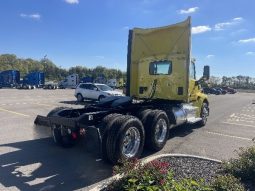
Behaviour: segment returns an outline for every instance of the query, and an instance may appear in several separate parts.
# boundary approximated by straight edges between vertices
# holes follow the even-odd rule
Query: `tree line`
[[[121,71],[122,70],[114,69],[110,69],[102,66],[98,66],[94,68],[88,68],[84,66],[75,66],[68,69],[66,69],[56,66],[50,59],[46,58],[40,59],[42,60],[37,60],[29,58],[19,58],[14,54],[1,54],[0,57],[0,71],[9,70],[16,70],[20,71],[21,78],[22,77],[31,72],[37,71],[41,71],[45,73],[46,80],[58,81],[63,79],[68,75],[75,73],[79,75],[79,77],[91,77],[95,79],[100,76],[102,77],[102,76],[108,79],[116,78],[117,79],[123,78],[125,81],[126,75],[126,73]]]
[[[228,86],[237,89],[255,89],[255,78],[249,77],[250,76],[237,75],[239,76],[226,77],[228,76],[219,77],[211,76],[207,84],[202,84],[205,86],[215,87],[216,86]]]
[[[104,76],[106,79],[110,79],[114,78],[118,79],[122,78],[126,81],[126,72],[122,72],[121,70],[115,69],[110,69],[102,66],[98,66],[94,68],[88,68],[84,66],[76,66],[66,69],[56,66],[50,59],[44,58],[40,60],[37,60],[29,58],[23,59],[25,58],[19,58],[14,54],[2,54],[0,57],[0,71],[9,70],[16,70],[20,71],[21,77],[23,77],[30,72],[37,71],[43,71],[45,74],[46,80],[59,81],[65,78],[67,75],[75,73],[82,77],[91,77],[95,79],[100,76]],[[232,87],[238,89],[255,89],[255,78],[240,75],[238,76],[229,77],[225,76],[221,77],[210,76],[209,84],[207,83],[203,83],[202,86],[208,86],[208,85],[212,87],[217,86],[227,86]]]

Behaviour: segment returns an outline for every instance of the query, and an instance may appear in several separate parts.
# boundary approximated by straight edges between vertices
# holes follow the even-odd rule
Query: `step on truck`
[[[209,112],[209,103],[206,95],[202,93],[199,84],[200,80],[196,80],[195,62],[191,58],[191,18],[176,24],[164,27],[148,29],[135,28],[129,31],[127,62],[127,96],[106,98],[96,104],[88,105],[81,109],[65,108],[57,108],[49,112],[47,116],[38,116],[35,120],[35,124],[47,125],[51,127],[52,135],[55,142],[64,147],[74,146],[77,141],[91,131],[96,131],[101,147],[100,147],[103,159],[112,163],[116,163],[119,161],[134,158],[139,158],[145,148],[155,151],[161,150],[168,140],[170,129],[185,124],[196,124],[200,126],[205,126]],[[204,72],[203,80],[209,77],[209,72]]]

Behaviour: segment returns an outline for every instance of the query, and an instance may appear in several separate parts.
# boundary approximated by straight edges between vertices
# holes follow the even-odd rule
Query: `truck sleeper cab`
[[[190,123],[191,124],[196,123],[201,126],[205,126],[209,112],[209,104],[206,96],[201,92],[199,84],[195,77],[195,62],[190,60],[190,17],[186,21],[162,28],[148,29],[135,29],[130,31],[129,36],[127,71],[127,96],[122,96],[108,97],[95,104],[80,109],[64,108],[57,108],[49,113],[47,117],[39,116],[35,119],[35,124],[47,125],[51,127],[53,137],[55,142],[65,147],[73,146],[80,137],[85,136],[90,131],[96,131],[100,142],[100,147],[103,159],[114,164],[123,160],[134,158],[139,158],[145,146],[149,150],[157,151],[161,150],[167,142],[171,128]]]

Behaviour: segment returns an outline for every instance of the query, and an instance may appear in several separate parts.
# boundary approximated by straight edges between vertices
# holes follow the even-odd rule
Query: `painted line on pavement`
[[[249,118],[254,118],[255,120],[255,115],[251,115],[243,114],[239,114],[239,115],[248,117]]]
[[[241,126],[251,127],[255,128],[255,126],[254,125],[242,124],[229,122],[223,122],[221,123],[227,124]]]
[[[14,114],[21,116],[27,117],[31,117],[30,116],[22,113],[16,112],[9,110],[5,110],[7,109],[0,108],[0,111],[3,111]]]
[[[42,106],[53,107],[57,107],[55,105],[51,105],[39,103],[31,103],[33,104]]]
[[[230,120],[238,122],[240,121],[241,122],[254,123],[254,121],[245,120],[248,118],[240,117],[235,116],[237,117],[233,117],[228,120]]]
[[[243,137],[236,136],[224,134],[215,132],[207,131],[206,130],[207,133],[217,135],[226,137],[239,139],[249,141],[254,141],[252,139]]]

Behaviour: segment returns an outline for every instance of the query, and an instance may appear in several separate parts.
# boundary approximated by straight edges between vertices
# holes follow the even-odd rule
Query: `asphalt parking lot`
[[[75,103],[74,90],[30,90],[0,89],[0,144],[0,190],[70,190],[87,189],[92,185],[112,175],[112,166],[106,163],[100,159],[100,155],[96,152],[86,150],[86,146],[82,143],[71,149],[64,149],[55,145],[50,137],[50,133],[49,128],[40,126],[34,127],[33,122],[37,114],[45,115],[56,106],[82,107],[84,106]],[[255,98],[255,94],[251,93],[238,93],[234,95],[209,96],[210,106],[210,115],[207,125],[201,129],[194,126],[184,126],[171,130],[171,136],[164,149],[157,153],[153,153],[145,151],[143,157],[160,153],[176,153],[191,154],[209,157],[222,160],[227,159],[236,155],[234,151],[240,147],[245,147],[255,144],[252,140],[255,136],[255,104],[251,103]]]

